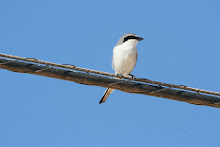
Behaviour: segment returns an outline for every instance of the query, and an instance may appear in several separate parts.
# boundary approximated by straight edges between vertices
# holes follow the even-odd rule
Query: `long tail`
[[[100,104],[105,102],[108,97],[114,90],[115,89],[107,88],[102,98],[99,103]]]

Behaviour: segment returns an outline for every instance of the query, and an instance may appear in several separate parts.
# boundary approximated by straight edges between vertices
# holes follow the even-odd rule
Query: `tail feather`
[[[115,89],[107,88],[102,98],[99,103],[100,104],[105,102],[108,97],[114,90]]]

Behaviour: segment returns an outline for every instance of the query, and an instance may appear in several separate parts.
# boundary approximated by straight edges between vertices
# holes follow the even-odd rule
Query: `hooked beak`
[[[142,37],[138,37],[137,40],[139,41],[144,40]]]

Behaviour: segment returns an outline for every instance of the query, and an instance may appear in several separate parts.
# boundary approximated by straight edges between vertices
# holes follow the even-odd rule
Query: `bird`
[[[136,64],[138,54],[136,46],[139,40],[140,41],[144,39],[132,33],[127,33],[120,37],[120,38],[116,45],[113,49],[112,66],[112,67],[117,75],[120,77],[121,76],[127,76],[131,75],[130,73],[132,72]],[[100,100],[99,104],[104,103],[108,97],[108,96],[115,90],[111,88],[107,88],[103,95],[102,99]]]

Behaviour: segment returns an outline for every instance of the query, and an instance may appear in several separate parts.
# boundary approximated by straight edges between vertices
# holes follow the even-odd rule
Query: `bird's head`
[[[138,36],[132,33],[126,33],[128,34],[124,34],[123,37],[122,35],[118,42],[116,46],[119,45],[126,43],[128,43],[136,45],[138,41],[140,41],[144,39],[142,37],[138,37]]]

